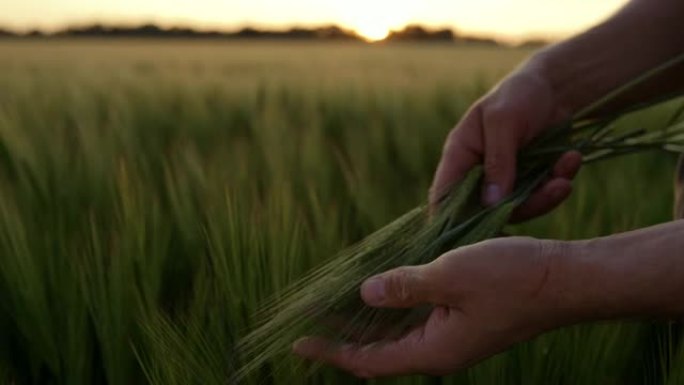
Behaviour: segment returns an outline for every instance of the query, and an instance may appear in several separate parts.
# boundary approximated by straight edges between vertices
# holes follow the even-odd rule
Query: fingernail
[[[492,205],[496,204],[501,201],[503,197],[501,188],[495,184],[487,184],[485,188],[484,200],[486,205]]]
[[[372,278],[363,283],[361,290],[364,300],[369,303],[375,304],[383,302],[385,298],[386,294],[385,289],[385,285],[383,280],[379,278]]]

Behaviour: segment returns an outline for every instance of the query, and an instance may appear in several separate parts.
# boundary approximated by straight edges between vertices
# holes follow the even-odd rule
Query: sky
[[[96,22],[107,23],[137,23],[152,22],[167,26],[176,25],[207,29],[233,29],[244,26],[283,28],[294,25],[311,26],[334,23],[353,29],[371,39],[379,39],[390,30],[414,23],[435,27],[450,27],[465,33],[481,33],[511,39],[533,37],[555,38],[567,36],[597,23],[625,4],[626,0],[363,0],[100,0],[0,0],[0,26],[21,30],[36,28],[52,30],[68,25]]]

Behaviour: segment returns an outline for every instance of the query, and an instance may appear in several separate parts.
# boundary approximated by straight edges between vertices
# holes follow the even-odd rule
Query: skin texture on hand
[[[539,52],[473,106],[448,136],[429,196],[433,210],[450,187],[462,180],[467,171],[477,164],[484,164],[486,174],[482,194],[482,202],[490,206],[512,192],[516,177],[517,153],[545,129],[577,113],[620,85],[684,52],[684,39],[681,39],[681,19],[684,14],[684,2],[680,0],[632,0],[608,20],[573,38],[547,48]],[[556,165],[549,181],[524,205],[515,213],[513,221],[526,220],[550,211],[563,201],[571,192],[571,182],[580,165],[579,155],[566,154]],[[663,94],[684,89],[684,68],[680,65],[635,89],[612,103],[599,109],[603,113],[618,111],[628,105]]]
[[[426,322],[397,341],[372,343],[364,345],[347,344],[341,347],[319,337],[304,338],[295,344],[294,351],[301,356],[333,365],[365,378],[415,373],[442,375],[467,367],[518,342],[528,339],[569,319],[554,303],[554,298],[549,294],[557,291],[546,286],[556,282],[556,262],[568,258],[572,250],[566,243],[536,240],[531,238],[507,238],[478,244],[449,252],[428,265],[399,268],[370,279],[361,287],[361,296],[368,305],[377,307],[404,308],[425,304],[433,305],[434,309]],[[549,312],[554,308],[560,311]]]
[[[475,165],[484,163],[485,179],[482,189],[482,201],[489,206],[497,203],[514,190],[518,151],[551,126],[565,120],[570,113],[558,103],[551,87],[545,79],[526,66],[502,82],[472,107],[457,126],[448,135],[429,195],[433,209],[451,186],[461,181]],[[514,213],[513,220],[520,221],[541,215],[552,210],[566,199],[572,191],[572,181],[581,166],[581,153],[569,152],[560,158],[553,169],[551,178],[522,206]]]
[[[307,337],[297,342],[293,348],[300,356],[337,366],[362,378],[421,373],[437,375],[451,373],[551,329],[579,322],[637,316],[682,315],[684,310],[684,264],[682,260],[684,221],[593,241],[571,243],[507,237],[451,251],[428,265],[399,268],[370,279],[361,287],[361,296],[369,306],[399,308],[428,304],[434,307],[427,321],[396,341],[339,346],[318,337]],[[451,186],[461,181],[473,166],[483,163],[486,171],[481,200],[491,205],[509,195],[515,186],[517,153],[545,129],[567,118],[622,83],[684,51],[684,39],[680,38],[684,3],[680,0],[633,0],[606,22],[577,37],[551,47],[539,53],[475,104],[448,136],[430,193],[430,202],[433,209]],[[549,179],[515,214],[514,220],[524,220],[546,213],[562,202],[571,192],[573,179],[581,164],[581,155],[568,152],[558,160]],[[624,104],[683,87],[683,70],[636,91],[604,112],[619,110]]]
[[[587,241],[566,242],[514,237],[493,240],[449,252],[427,265],[398,268],[369,279],[361,286],[361,296],[369,306],[392,308],[406,308],[424,304],[432,305],[433,309],[427,321],[396,341],[339,345],[318,337],[307,337],[295,343],[294,351],[302,357],[333,365],[364,378],[420,373],[435,375],[448,374],[470,366],[515,344],[556,328],[581,322],[632,317],[668,317],[684,315],[684,264],[682,258],[684,247],[684,219],[676,222],[614,236]]]

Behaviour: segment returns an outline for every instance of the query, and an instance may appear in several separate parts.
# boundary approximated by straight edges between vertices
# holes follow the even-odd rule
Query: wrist
[[[546,306],[545,312],[550,315],[549,324],[549,329],[567,326],[577,323],[592,320],[595,316],[593,308],[601,308],[596,303],[596,291],[592,287],[595,283],[595,277],[599,275],[600,268],[596,264],[596,259],[591,257],[595,246],[589,241],[542,241],[555,243],[554,248],[546,247],[546,249],[560,250],[560,252],[547,253],[549,264],[549,274],[548,283],[544,294]]]
[[[661,318],[680,317],[684,312],[684,300],[681,299],[684,292],[684,267],[679,252],[684,244],[681,239],[681,232],[684,222],[680,224],[669,224],[649,229],[608,237],[584,241],[569,242],[567,257],[557,263],[560,267],[557,282],[553,292],[553,301],[559,308],[569,323],[639,317],[656,317]]]
[[[603,238],[593,240],[569,242],[568,250],[571,250],[566,259],[557,263],[561,266],[557,286],[554,292],[555,296],[554,300],[568,324],[581,322],[602,320],[615,318],[623,315],[622,305],[618,305],[615,292],[624,286],[620,281],[620,274],[606,256],[607,247]]]
[[[633,298],[638,289],[631,287],[627,277],[630,267],[619,259],[622,250],[613,246],[607,237],[592,240],[564,242],[564,254],[554,255],[552,264],[555,277],[548,287],[548,302],[552,309],[554,327],[568,326],[576,323],[607,320],[628,317],[639,313],[640,301]]]

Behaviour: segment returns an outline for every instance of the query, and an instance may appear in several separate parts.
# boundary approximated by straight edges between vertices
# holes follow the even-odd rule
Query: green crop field
[[[531,54],[531,50],[439,45],[370,46],[358,44],[111,41],[5,41],[0,41],[0,384],[227,384],[236,367],[235,341],[249,330],[259,304],[312,267],[423,201],[445,136],[469,105],[507,72]],[[417,377],[371,381],[383,384],[561,384],[565,385],[680,384],[684,379],[684,355],[676,343],[677,329],[667,324],[645,320],[573,327],[543,336],[495,357],[470,370],[445,378]],[[581,172],[573,198],[549,216],[509,229],[513,233],[548,238],[574,239],[594,237],[671,220],[673,155],[648,153],[589,166]],[[302,363],[285,352],[281,358],[244,382],[250,384],[340,384],[363,383],[329,368],[306,378],[296,369]],[[668,106],[624,119],[621,124],[658,129],[669,117]]]

